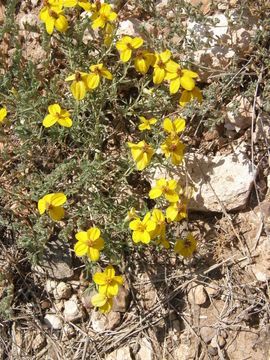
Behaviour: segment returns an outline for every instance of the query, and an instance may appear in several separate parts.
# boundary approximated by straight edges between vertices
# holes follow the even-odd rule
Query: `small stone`
[[[65,324],[63,328],[63,332],[64,336],[63,335],[63,340],[68,339],[70,339],[76,335],[76,331],[75,331],[74,327],[68,324]]]
[[[191,289],[188,294],[188,299],[191,304],[194,302],[197,305],[202,305],[206,303],[207,299],[207,294],[205,290],[203,285],[199,285],[194,288],[191,288]]]
[[[77,322],[82,320],[84,316],[82,309],[79,307],[78,302],[76,295],[73,295],[72,298],[64,303],[64,316],[66,321],[68,321]]]
[[[217,348],[215,348],[211,346],[210,347],[209,345],[208,350],[209,355],[214,356],[215,356],[219,353],[218,352]]]
[[[56,311],[61,312],[63,310],[64,306],[64,301],[62,300],[57,300],[54,302],[54,306],[56,310]]]
[[[210,343],[212,339],[215,335],[216,334],[216,330],[214,328],[205,326],[200,329],[200,333],[201,337],[205,343]]]
[[[217,348],[218,346],[222,349],[225,345],[226,344],[226,340],[221,336],[219,335],[218,337],[214,336],[211,341],[211,345],[213,348]]]
[[[218,139],[219,137],[219,132],[215,129],[212,131],[207,131],[204,135],[204,139],[207,141],[211,141],[215,139]]]
[[[19,22],[20,28],[21,29],[27,29],[27,25],[33,26],[37,26],[38,24],[38,20],[36,15],[30,13],[28,14],[24,14],[21,18]]]
[[[100,332],[102,332],[106,330],[106,324],[107,320],[105,315],[101,314],[99,311],[95,310],[91,312],[91,323],[93,330],[99,333]]]
[[[225,340],[228,336],[228,335],[226,331],[225,330],[221,330],[220,332],[220,336],[222,336]]]
[[[218,289],[216,285],[210,284],[208,285],[210,286],[206,286],[205,289],[208,295],[209,296],[213,297],[217,295],[218,291]]]
[[[120,286],[118,292],[118,294],[114,297],[113,301],[113,305],[112,309],[113,311],[124,312],[127,310],[130,302],[129,290],[122,286]]]
[[[246,129],[250,127],[251,126],[252,116],[253,107],[251,102],[246,98],[241,95],[240,95],[236,97],[227,105],[227,115],[228,119],[227,123],[225,120],[225,128],[229,130],[234,130],[238,132],[242,129]]]
[[[44,310],[49,309],[51,306],[51,302],[48,300],[43,300],[41,303],[41,308]]]
[[[145,338],[143,338],[140,342],[140,348],[137,354],[137,356],[136,360],[153,360],[154,357],[153,350],[151,343]]]
[[[62,321],[60,317],[55,314],[46,314],[44,318],[45,323],[51,328],[55,330],[58,330],[62,328]]]
[[[94,308],[91,301],[92,297],[97,294],[97,291],[95,290],[86,289],[83,294],[81,298],[81,300],[83,304],[88,311]]]
[[[33,350],[38,352],[39,351],[44,347],[46,346],[46,339],[42,334],[38,333],[35,337],[33,341],[32,346]]]
[[[105,358],[105,360],[132,360],[133,358],[131,356],[130,350],[129,346],[124,346],[126,347],[120,348],[114,351]]]
[[[54,290],[53,292],[55,299],[59,300],[60,299],[69,299],[71,295],[72,291],[72,289],[70,285],[64,282],[60,282]]]
[[[54,289],[55,289],[57,285],[57,281],[49,279],[46,280],[45,288],[48,293],[52,293]]]
[[[120,324],[121,320],[121,314],[118,312],[112,311],[111,310],[107,316],[107,321],[105,325],[107,330],[108,329],[112,330],[114,329]]]

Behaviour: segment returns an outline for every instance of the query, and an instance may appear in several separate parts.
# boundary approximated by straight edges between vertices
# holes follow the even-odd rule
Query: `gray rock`
[[[140,342],[140,348],[137,354],[136,359],[137,360],[153,360],[154,358],[153,349],[151,343],[145,338],[143,338]]]
[[[191,304],[193,304],[193,302],[197,305],[202,305],[206,303],[207,299],[207,294],[205,290],[203,285],[198,285],[198,286],[191,288],[188,294],[188,299]]]
[[[33,341],[32,346],[33,350],[37,352],[41,350],[42,348],[46,346],[46,340],[45,336],[39,333],[35,336],[35,337]]]
[[[32,270],[40,275],[46,275],[53,279],[63,280],[68,279],[72,277],[74,273],[72,266],[72,260],[70,248],[68,244],[61,241],[58,238],[56,241],[48,242],[44,250],[42,264],[37,266],[33,266]]]
[[[106,330],[106,325],[107,319],[105,315],[101,314],[98,310],[93,310],[91,314],[91,325],[94,331],[98,332],[98,333],[102,332]]]
[[[119,312],[111,311],[110,311],[107,316],[107,320],[105,324],[106,329],[114,330],[112,329],[114,329],[120,324],[121,320],[121,314]]]
[[[82,320],[84,316],[84,314],[82,308],[79,306],[77,297],[75,296],[77,295],[73,295],[70,300],[64,302],[64,316],[66,321],[78,322]]]
[[[55,330],[58,330],[62,328],[63,324],[61,318],[55,314],[46,314],[44,318],[45,323],[51,328]]]
[[[62,299],[69,299],[71,295],[72,291],[71,285],[64,282],[60,282],[54,290],[53,292],[55,299],[59,300]]]
[[[194,211],[207,211],[222,212],[221,202],[227,211],[245,208],[253,183],[252,169],[250,160],[246,156],[244,150],[237,148],[232,154],[211,156],[203,156],[199,154],[185,154],[185,158],[188,180],[188,184],[191,189],[192,195],[188,202],[189,210]],[[152,187],[156,184],[155,180],[160,178],[175,179],[184,190],[186,186],[186,174],[185,169],[182,165],[177,169],[171,170],[159,164],[155,169],[154,173],[150,180]]]
[[[124,312],[127,310],[130,302],[130,296],[129,290],[122,286],[120,286],[119,289],[118,294],[114,297],[113,301],[113,305],[112,309],[113,311]]]
[[[248,99],[244,97],[240,95],[236,97],[227,105],[227,116],[228,120],[226,121],[225,122],[225,128],[229,130],[234,130],[238,132],[242,129],[246,129],[250,127],[251,126],[252,118],[252,104]]]
[[[120,348],[114,351],[105,358],[107,360],[132,360],[133,358],[131,357],[130,350],[129,346],[125,346],[125,347]]]

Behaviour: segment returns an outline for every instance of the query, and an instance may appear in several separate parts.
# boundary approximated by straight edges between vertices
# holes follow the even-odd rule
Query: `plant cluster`
[[[127,165],[126,159],[117,159],[120,170],[110,169],[110,160],[106,161],[102,155],[101,145],[105,127],[101,118],[115,115],[108,104],[109,100],[118,111],[117,115],[134,117],[141,120],[138,128],[142,138],[137,142],[126,141],[127,146],[131,149],[131,156],[139,172],[145,170],[153,161],[161,163],[170,159],[173,166],[179,166],[182,162],[186,146],[181,140],[180,134],[185,130],[186,120],[178,117],[171,119],[168,114],[164,116],[163,131],[160,131],[158,116],[150,116],[156,106],[155,94],[159,94],[157,101],[162,102],[162,94],[167,93],[163,106],[167,109],[170,99],[182,89],[178,102],[183,107],[192,100],[202,101],[202,95],[195,81],[199,74],[181,66],[172,59],[172,53],[167,49],[160,52],[154,52],[144,46],[144,41],[141,37],[117,36],[117,15],[109,4],[98,2],[62,0],[45,0],[39,16],[49,36],[57,31],[61,34],[58,40],[65,54],[72,46],[69,36],[63,35],[70,30],[69,17],[64,9],[76,6],[85,10],[89,15],[86,19],[93,29],[99,28],[99,34],[104,42],[98,45],[103,49],[95,65],[93,62],[94,56],[90,55],[91,63],[86,65],[74,60],[68,71],[72,75],[65,76],[65,82],[71,82],[70,89],[74,99],[68,97],[62,99],[58,90],[55,95],[51,88],[56,85],[52,81],[46,95],[48,112],[43,119],[42,140],[47,142],[59,140],[62,148],[68,144],[73,144],[69,157],[52,170],[46,169],[47,174],[40,180],[43,184],[34,195],[38,200],[38,209],[41,216],[47,211],[52,220],[59,223],[59,227],[48,230],[49,225],[43,217],[36,220],[31,229],[40,243],[44,237],[44,246],[54,230],[58,230],[58,236],[70,235],[76,225],[79,229],[85,228],[84,217],[89,207],[80,200],[80,191],[96,193],[95,204],[99,204],[96,210],[93,203],[91,210],[95,214],[92,226],[86,231],[80,231],[75,234],[77,241],[74,247],[75,254],[79,257],[87,256],[88,262],[98,262],[102,250],[108,258],[114,246],[116,254],[118,247],[124,247],[122,242],[114,244],[107,238],[111,236],[109,222],[102,222],[102,210],[110,212],[108,217],[113,219],[114,211],[110,199],[120,196],[114,190],[113,183],[135,171],[133,165]],[[132,232],[132,238],[135,243],[161,245],[168,250],[171,245],[168,236],[167,226],[171,223],[187,218],[187,201],[184,190],[180,188],[174,179],[159,178],[148,194],[150,199],[156,199],[163,196],[169,203],[165,212],[163,210],[166,203],[162,200],[160,209],[156,207],[152,211],[142,211],[142,218],[134,207],[128,212],[129,228]],[[99,293],[93,297],[92,302],[102,312],[110,312],[113,297],[118,293],[118,286],[124,282],[120,276],[115,276],[114,266],[108,265],[103,273],[94,273],[93,280],[98,286]],[[175,252],[185,257],[192,255],[196,248],[196,241],[190,232],[181,238],[176,239],[174,246]],[[43,190],[57,191],[58,185],[76,166],[80,168],[80,174],[68,188],[66,192],[51,192]],[[137,86],[138,92],[132,105],[121,98],[127,84],[130,93],[134,82]],[[36,175],[30,179],[28,186],[35,192],[35,184],[41,184]],[[114,56],[114,47],[119,52],[120,60],[115,65],[109,56]],[[79,165],[72,159],[75,153],[83,153],[86,158],[82,158]],[[92,123],[86,123],[89,102],[92,107]],[[133,203],[134,197],[124,200],[124,210]],[[125,222],[119,223],[118,233],[127,231]],[[7,112],[4,107],[0,112],[0,120],[2,124]],[[72,203],[67,215],[63,207],[67,200]],[[92,136],[91,148],[95,143],[96,147],[89,152],[88,136]],[[108,201],[104,200],[103,193],[109,191],[111,197]],[[95,171],[95,180],[89,181],[89,173]],[[22,95],[14,90],[13,95],[22,101]],[[63,218],[69,219],[67,226],[62,228]],[[165,157],[158,155],[157,147],[161,149]],[[169,86],[160,87],[163,82],[168,82]],[[31,124],[34,136],[36,124]],[[85,132],[84,138],[76,136]],[[104,171],[108,180],[104,183]],[[60,125],[59,129],[54,129],[56,124]]]

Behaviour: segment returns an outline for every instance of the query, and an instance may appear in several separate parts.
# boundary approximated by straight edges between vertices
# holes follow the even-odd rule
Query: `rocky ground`
[[[85,277],[82,264],[75,259],[67,244],[52,242],[45,251],[43,265],[31,266],[26,258],[16,247],[12,228],[0,227],[1,243],[0,265],[3,279],[0,283],[0,299],[7,299],[12,311],[11,320],[0,320],[0,359],[102,359],[113,360],[196,359],[265,360],[270,358],[269,322],[270,308],[269,302],[270,256],[270,187],[269,154],[270,114],[261,107],[262,100],[256,87],[251,98],[242,97],[240,89],[238,96],[223,106],[224,122],[210,130],[205,128],[199,133],[191,124],[185,142],[196,142],[196,151],[188,154],[185,160],[185,172],[177,174],[179,182],[192,188],[192,197],[189,202],[189,220],[192,225],[192,232],[198,240],[198,248],[193,259],[182,260],[174,255],[162,252],[154,254],[148,251],[133,252],[128,259],[123,259],[121,273],[125,274],[124,286],[120,289],[112,311],[106,317],[94,309],[90,300],[94,292],[89,281]],[[198,36],[200,41],[210,39],[210,46],[199,49],[194,53],[194,64],[205,67],[199,80],[209,85],[217,72],[228,70],[234,60],[235,54],[244,57],[251,53],[250,42],[258,25],[258,19],[247,11],[245,15],[252,26],[245,28],[233,23],[233,15],[237,8],[237,1],[221,1],[216,14],[211,12],[210,1],[204,0],[201,5],[204,14],[219,20],[218,25],[207,28],[190,21],[187,28],[192,37]],[[45,55],[40,43],[39,34],[28,30],[27,23],[34,27],[38,24],[39,1],[33,0],[21,5],[17,19],[24,42],[24,57],[38,64]],[[133,2],[127,1],[118,34],[141,35],[138,24],[143,21],[150,32],[158,31],[136,16]],[[157,1],[158,10],[169,18],[174,15],[168,8],[168,1]],[[8,40],[1,44],[1,53],[8,58],[14,49],[8,47]],[[168,174],[168,170],[158,167],[153,174],[153,180],[161,174]],[[4,5],[0,6],[0,23],[4,21]],[[6,147],[5,140],[0,138],[0,152]],[[238,114],[233,111],[235,100],[239,101]],[[84,41],[91,40],[92,33],[85,32]],[[166,36],[166,29],[160,29],[157,36]],[[246,63],[240,71],[244,71],[250,65]],[[255,80],[259,86],[260,74]],[[231,17],[228,22],[228,10]],[[189,1],[194,4],[200,1]]]

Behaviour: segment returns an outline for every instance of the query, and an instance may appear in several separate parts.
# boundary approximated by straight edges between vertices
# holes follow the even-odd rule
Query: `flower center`
[[[172,143],[171,145],[170,143],[169,150],[171,151],[175,151],[176,149],[176,144]]]
[[[146,228],[144,224],[140,223],[142,224],[139,224],[137,229],[139,229],[136,231],[144,232]]]
[[[183,211],[185,207],[184,204],[178,203],[177,210],[178,208],[178,212],[179,212]]]
[[[157,64],[159,66],[157,67],[164,68],[165,66],[165,65],[161,59],[160,59]]]
[[[149,149],[149,145],[147,144],[145,144],[142,149],[142,151],[147,153]]]
[[[92,240],[88,239],[87,244],[88,247],[93,247],[94,242]]]
[[[49,16],[55,19],[58,19],[58,14],[52,10],[49,10]]]
[[[52,207],[51,203],[47,202],[46,201],[45,206],[46,210],[48,210]]]
[[[77,82],[81,80],[81,74],[79,72],[75,72],[75,79]]]
[[[129,43],[126,43],[127,48],[130,50],[134,49],[133,48],[131,44],[132,43],[127,42]]]
[[[136,57],[141,58],[142,60],[143,56],[142,50],[138,49],[140,50],[137,50],[136,55]]]
[[[191,247],[191,243],[187,238],[184,242],[184,246],[187,248]]]
[[[182,72],[180,68],[178,68],[177,70],[177,74],[180,78],[181,77],[183,76]]]
[[[97,66],[94,71],[94,72],[96,75],[100,75],[101,73],[101,71]]]

